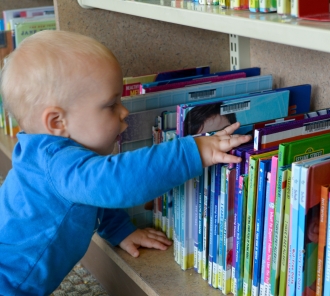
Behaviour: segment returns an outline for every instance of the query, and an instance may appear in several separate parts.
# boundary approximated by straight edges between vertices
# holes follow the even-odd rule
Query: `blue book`
[[[259,295],[259,289],[261,274],[262,251],[263,249],[263,235],[265,208],[266,191],[267,185],[267,175],[271,168],[271,159],[261,159],[259,162],[259,171],[257,185],[258,190],[257,191],[256,217],[255,228],[254,254],[253,259],[253,268],[252,285],[253,295]]]
[[[198,273],[202,273],[202,263],[203,243],[203,223],[204,203],[204,175],[202,174],[199,178],[199,185],[200,183],[199,190],[198,209],[198,251],[197,257],[198,255],[197,271]]]
[[[215,171],[216,169],[214,164],[212,167],[211,165],[211,180],[210,201],[210,217],[209,238],[209,245],[208,266],[208,283],[211,287],[212,285],[212,278],[213,266],[214,258],[216,258],[216,254],[215,257],[213,253],[214,237],[213,235],[214,231],[214,226],[215,220],[214,222],[215,217],[214,213],[215,207],[215,183],[216,175]]]

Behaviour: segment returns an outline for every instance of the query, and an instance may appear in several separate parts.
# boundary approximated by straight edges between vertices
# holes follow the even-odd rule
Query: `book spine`
[[[180,247],[181,259],[180,264],[181,262],[181,269],[186,270],[187,263],[186,259],[187,259],[186,253],[187,249],[186,242],[186,222],[185,224],[186,216],[186,209],[187,191],[188,181],[181,186],[180,187],[180,229],[181,227],[180,234]]]
[[[283,226],[282,252],[281,261],[280,278],[279,291],[279,295],[286,295],[287,274],[288,268],[287,269],[288,259],[288,245],[289,231],[290,209],[290,205],[291,183],[291,169],[288,169],[287,174],[287,184],[286,191],[285,208],[285,212]]]
[[[325,257],[324,274],[324,278],[323,295],[330,295],[330,230],[330,218],[329,211],[330,199],[330,195],[329,193],[328,200],[328,210],[327,227],[328,231],[327,232],[326,244]]]
[[[195,186],[194,191],[194,269],[197,273],[198,271],[198,266],[199,262],[198,257],[198,243],[199,223],[199,191],[200,193],[199,186],[199,181],[200,181],[199,177],[195,177],[197,178],[194,178],[194,182]]]
[[[208,250],[209,239],[209,235],[210,213],[210,208],[209,183],[210,181],[209,168],[205,168],[204,171],[204,205],[203,212],[204,210],[203,217],[203,243],[202,260],[203,264],[202,269],[202,278],[207,281],[208,273],[208,254],[209,248]]]
[[[177,122],[176,125],[176,133],[179,137],[180,136],[181,124],[180,125],[181,121],[181,107],[182,106],[178,105],[176,107],[176,117],[177,115],[176,122]]]
[[[295,296],[296,281],[297,259],[297,251],[298,229],[298,215],[299,197],[300,171],[300,167],[294,163],[292,163],[291,191],[290,210],[289,244],[288,267],[287,290],[287,296]]]
[[[204,175],[202,174],[199,178],[199,185],[200,183],[199,190],[198,209],[198,269],[197,271],[200,275],[202,272],[202,268],[203,264],[202,260],[203,248],[203,223],[204,203]]]
[[[277,13],[280,14],[290,14],[291,12],[291,1],[289,0],[277,0]]]
[[[319,230],[318,253],[317,273],[316,292],[316,296],[321,296],[322,294],[323,283],[324,279],[323,277],[324,269],[325,255],[326,243],[327,231],[330,231],[330,230],[327,230],[328,210],[328,201],[329,189],[329,185],[321,185],[320,208],[320,219]]]
[[[270,287],[271,281],[270,283],[271,269],[271,263],[273,235],[274,221],[274,210],[275,204],[276,186],[277,174],[278,162],[278,158],[275,156],[273,156],[272,159],[271,171],[270,190],[269,204],[268,215],[268,229],[267,238],[266,257],[265,274],[264,281],[265,291],[265,295],[270,295]]]
[[[296,291],[296,295],[302,295],[304,288],[304,263],[305,255],[304,257],[305,249],[305,229],[306,227],[305,223],[306,211],[306,203],[307,183],[308,167],[302,166],[300,174],[300,185],[299,189],[300,191],[299,196],[298,219],[298,229],[297,252],[297,270]]]
[[[167,193],[164,193],[162,196],[162,204],[161,221],[161,229],[163,233],[166,233],[167,219],[167,201],[168,203],[167,197]]]
[[[265,192],[267,177],[267,172],[268,170],[267,165],[267,161],[260,161],[259,166],[259,170],[257,186],[258,190],[257,191],[256,218],[255,229],[254,252],[253,261],[253,268],[252,291],[252,295],[258,296],[259,294],[260,279],[261,273],[260,275],[262,256],[262,237],[264,224],[265,196]]]
[[[235,296],[236,294],[236,281],[235,277],[236,269],[237,245],[237,217],[238,197],[238,192],[236,192],[236,168],[235,166],[235,171],[234,190],[234,204],[233,223],[233,251],[232,264],[231,271],[232,269],[231,280],[231,291]]]
[[[271,282],[271,295],[274,296],[278,294],[279,283],[280,265],[282,246],[283,223],[284,209],[286,190],[287,173],[285,169],[279,168],[277,178],[275,209],[276,209],[275,214],[274,221],[273,242],[272,259]]]
[[[249,10],[252,12],[258,12],[260,11],[259,4],[259,0],[250,0],[249,3]]]
[[[257,174],[258,169],[257,168],[258,160],[250,157],[249,173],[248,190],[247,203],[246,222],[245,245],[245,250],[244,254],[245,254],[244,270],[243,291],[243,295],[247,296],[251,295],[252,279],[252,264],[254,235],[255,206],[256,196],[256,185],[255,187]]]
[[[166,208],[167,215],[167,219],[166,234],[169,239],[173,239],[173,189],[167,192],[167,210]]]
[[[211,177],[210,206],[210,218],[209,239],[209,245],[208,266],[208,283],[211,287],[212,285],[212,280],[213,264],[214,260],[213,255],[213,246],[214,242],[213,238],[214,226],[214,220],[215,200],[215,165],[214,165],[212,166],[211,167]]]
[[[246,205],[246,200],[248,188],[248,175],[244,174],[239,177],[239,193],[240,191],[239,198],[238,212],[237,237],[237,250],[236,267],[235,271],[236,275],[236,290],[238,296],[243,296],[243,287],[244,265],[244,253],[245,239]]]
[[[299,15],[298,11],[299,1],[297,0],[291,0],[291,16],[298,17]]]
[[[265,278],[266,258],[267,243],[268,223],[269,202],[270,196],[270,188],[271,172],[268,172],[267,175],[266,193],[265,206],[264,228],[263,235],[262,256],[261,270],[260,283],[259,295],[261,296],[265,296],[265,287],[264,282]]]

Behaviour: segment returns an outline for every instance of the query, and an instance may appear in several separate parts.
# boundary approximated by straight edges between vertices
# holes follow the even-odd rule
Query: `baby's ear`
[[[43,111],[42,116],[42,122],[44,126],[44,127],[49,134],[58,136],[69,137],[68,131],[67,131],[66,127],[66,123],[65,112],[62,108],[58,107],[48,107]]]

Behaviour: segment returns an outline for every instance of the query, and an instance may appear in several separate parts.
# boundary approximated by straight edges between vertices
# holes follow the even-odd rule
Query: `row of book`
[[[24,39],[41,30],[55,30],[56,28],[54,9],[54,6],[41,6],[43,7],[24,8],[8,10],[4,10],[0,22],[1,25],[0,29],[0,66],[3,67],[6,58]],[[20,129],[15,119],[3,108],[1,96],[0,97],[0,128],[3,128],[4,134],[9,136],[15,138]]]
[[[294,223],[290,202],[300,200],[292,197],[293,184],[306,187],[304,191],[312,189],[311,182],[291,182],[294,169],[297,165],[292,162],[300,160],[298,166],[315,168],[308,162],[312,159],[320,166],[328,159],[326,144],[329,140],[330,117],[328,109],[309,112],[311,85],[299,85],[275,90],[271,89],[272,81],[271,75],[261,75],[257,67],[230,72],[223,72],[223,76],[235,75],[244,73],[243,77],[230,79],[196,86],[192,86],[123,97],[123,102],[132,113],[129,116],[140,129],[139,133],[130,133],[126,140],[139,142],[143,138],[142,123],[157,114],[156,123],[152,125],[152,140],[155,144],[198,132],[202,134],[209,134],[214,126],[207,125],[211,130],[199,130],[184,132],[184,119],[188,116],[188,127],[193,125],[192,116],[181,111],[196,108],[209,107],[216,110],[213,116],[221,115],[230,118],[230,114],[235,113],[236,120],[241,121],[245,119],[244,114],[248,115],[241,130],[254,135],[254,142],[230,151],[243,158],[242,164],[217,165],[205,170],[204,175],[191,180],[155,199],[154,204],[154,226],[166,232],[167,236],[174,239],[175,260],[179,263],[182,269],[195,268],[211,286],[221,289],[224,294],[231,292],[236,295],[316,295],[327,295],[327,287],[319,277],[325,273],[325,251],[322,263],[315,265],[318,248],[315,237],[319,238],[317,226],[308,227],[310,218],[301,218]],[[305,209],[300,214],[308,212],[310,200],[318,200],[315,194],[307,193],[300,198],[305,202]],[[313,230],[314,241],[309,245],[307,228]],[[318,220],[321,212],[320,208],[313,211],[312,217]],[[323,183],[318,188],[327,184],[328,180],[317,178]],[[329,221],[322,211],[323,221]],[[272,105],[272,96],[278,104]],[[291,152],[293,147],[299,148],[296,152]],[[300,187],[294,194],[303,192]],[[324,174],[323,178],[328,178],[328,174]],[[272,112],[267,113],[267,106]],[[299,233],[298,226],[303,229]],[[199,109],[198,114],[204,113]]]
[[[242,10],[247,10],[254,13],[276,13],[285,16],[289,16],[318,21],[329,21],[329,3],[325,0],[318,1],[310,5],[310,3],[305,0],[194,0],[190,1],[180,0],[171,0],[171,7],[183,8],[216,13],[221,13],[221,11],[225,9]],[[160,0],[161,5],[164,0]],[[218,6],[220,10],[216,8]]]

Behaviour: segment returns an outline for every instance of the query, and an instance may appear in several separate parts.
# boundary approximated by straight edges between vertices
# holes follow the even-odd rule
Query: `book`
[[[11,19],[21,17],[21,18],[26,17],[43,16],[50,15],[54,15],[55,13],[54,6],[40,6],[42,7],[37,7],[23,8],[7,10],[3,10],[3,17],[5,30],[10,30],[14,29],[10,27],[11,23],[10,22]]]
[[[11,32],[9,31],[0,31],[0,67],[2,68],[4,65],[5,58],[14,50],[14,45]]]
[[[236,257],[235,276],[235,280],[236,284],[235,285],[236,295],[241,296],[243,295],[243,287],[244,265],[244,256],[245,236],[246,214],[246,203],[248,188],[248,174],[244,174],[239,176],[238,204],[237,223],[237,232],[236,236],[237,238],[236,243]]]
[[[252,295],[259,295],[259,290],[261,274],[261,267],[262,257],[264,225],[265,207],[267,181],[268,172],[270,172],[271,166],[271,158],[267,159],[260,159],[259,164],[258,172],[257,191],[256,205],[255,232],[254,246],[253,257],[253,267],[252,290]]]
[[[279,287],[280,267],[282,248],[283,221],[284,215],[284,209],[286,198],[287,176],[287,170],[292,166],[290,165],[278,167],[276,186],[275,207],[274,214],[273,241],[272,255],[270,287],[270,296],[278,295]]]
[[[203,261],[202,263],[203,245],[203,232],[204,226],[203,226],[204,200],[204,175],[202,174],[199,178],[199,188],[198,209],[198,238],[197,263],[197,271],[200,275],[202,273]]]
[[[330,231],[327,231],[326,245],[325,254],[324,274],[323,294],[321,295],[329,295],[330,293]],[[330,199],[330,195],[329,193],[328,200],[328,211],[327,226],[327,230],[329,230],[330,228],[330,218],[329,211]]]
[[[256,189],[256,183],[258,176],[258,163],[261,158],[268,158],[273,156],[277,154],[277,150],[269,152],[250,156],[249,171],[248,195],[247,200],[246,222],[245,241],[245,248],[244,255],[245,253],[244,270],[243,291],[243,295],[251,295],[252,285],[252,271],[253,263],[252,259],[253,255],[254,232],[255,218]]]
[[[324,272],[325,254],[326,246],[327,232],[330,231],[327,227],[328,213],[328,208],[329,188],[329,184],[321,184],[320,201],[320,217],[319,228],[318,251],[317,269],[316,292],[316,296],[320,296],[323,295]]]
[[[259,0],[259,8],[260,12],[266,13],[273,12],[277,10],[276,0],[275,1],[267,0]]]
[[[181,89],[170,90],[161,92],[157,92],[148,94],[122,98],[122,104],[131,112],[126,120],[129,126],[121,135],[121,151],[123,152],[151,145],[152,143],[152,137],[150,134],[150,127],[154,125],[155,118],[160,115],[163,111],[175,111],[178,104],[187,103],[191,101],[222,97],[264,90],[272,88],[272,75],[260,76],[249,77],[242,79],[238,79],[197,86],[192,86]]]
[[[268,210],[267,217],[268,215],[268,222],[263,226],[267,228],[266,251],[264,278],[264,290],[265,295],[270,295],[270,291],[271,287],[270,288],[271,280],[270,282],[271,274],[271,269],[273,241],[274,217],[275,208],[276,192],[276,186],[278,167],[278,155],[274,155],[272,158],[271,168],[270,181],[269,198],[269,202],[267,206]]]
[[[260,6],[259,1],[261,0],[250,0],[249,3],[249,10],[252,12],[259,12],[260,10]]]
[[[287,274],[288,270],[288,245],[289,229],[290,211],[290,207],[291,179],[291,167],[286,170],[287,174],[287,185],[286,190],[284,219],[283,224],[283,230],[281,260],[280,274],[279,291],[279,295],[286,295]]]
[[[296,293],[308,294],[313,290],[315,294],[316,281],[317,259],[319,232],[320,212],[321,190],[321,186],[329,181],[330,163],[330,154],[326,154],[321,156],[306,160],[301,162],[302,167],[301,168],[300,194],[298,216],[299,229],[298,234],[297,255],[297,278]]]
[[[14,27],[15,41],[15,47],[19,46],[22,41],[26,38],[36,33],[37,32],[45,30],[56,30],[56,23],[55,18],[49,18],[38,20],[33,20],[33,18],[25,21],[26,22],[15,23]]]
[[[277,13],[281,15],[284,14],[289,14],[287,15],[291,14],[291,0],[277,0]]]
[[[241,126],[248,125],[261,121],[277,118],[288,115],[289,97],[289,90],[281,92],[269,92],[258,94],[249,94],[202,101],[183,104],[178,105],[177,112],[177,133],[180,137],[188,135],[192,135],[220,130],[232,123],[239,121]]]

